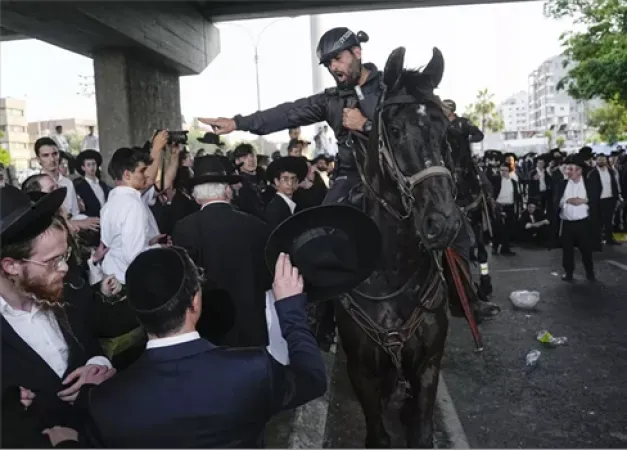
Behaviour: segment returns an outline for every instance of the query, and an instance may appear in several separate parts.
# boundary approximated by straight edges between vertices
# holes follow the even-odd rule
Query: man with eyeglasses
[[[0,304],[2,348],[2,390],[19,386],[22,405],[34,413],[42,430],[54,426],[68,427],[80,432],[84,420],[79,409],[73,408],[85,383],[99,383],[111,377],[115,372],[99,345],[89,324],[88,301],[75,301],[64,296],[64,279],[68,271],[69,249],[66,223],[59,210],[66,195],[65,187],[43,196],[33,204],[27,194],[11,186],[0,188],[0,251]]]
[[[287,156],[272,162],[268,167],[266,171],[268,180],[276,190],[276,194],[266,207],[266,221],[270,229],[273,230],[281,223],[293,214],[297,204],[293,200],[293,195],[297,188],[299,183],[304,180],[308,172],[308,167],[305,158],[292,156]]]

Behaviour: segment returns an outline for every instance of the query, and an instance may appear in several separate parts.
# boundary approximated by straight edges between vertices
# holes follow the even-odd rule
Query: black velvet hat
[[[92,149],[88,149],[79,153],[76,157],[76,169],[78,173],[82,176],[84,176],[84,171],[82,170],[82,166],[85,160],[91,159],[95,160],[98,167],[100,167],[103,161],[102,156],[98,151]]]
[[[197,141],[202,143],[215,145],[219,147],[223,147],[224,145],[219,136],[214,133],[208,132],[201,137],[197,138]]]
[[[242,176],[229,172],[231,168],[226,168],[223,157],[212,155],[207,155],[194,159],[193,170],[194,174],[193,178],[189,181],[189,186],[192,187],[199,184],[208,183],[219,183],[236,184],[242,181]]]
[[[511,157],[515,162],[518,161],[519,157],[514,153],[510,152],[503,154],[503,161],[504,161],[509,157]]]
[[[498,160],[496,161],[501,162],[504,160],[504,156],[501,151],[497,150],[487,150],[484,152],[483,159],[486,160]]]
[[[593,159],[594,155],[592,148],[588,146],[583,146],[578,152],[579,156],[580,155],[586,160]]]
[[[286,156],[271,162],[266,169],[267,180],[272,184],[274,184],[274,180],[279,178],[281,173],[285,173],[286,172],[295,174],[300,182],[305,179],[309,170],[306,158],[291,156]]]
[[[272,274],[280,252],[288,254],[293,265],[298,268],[305,282],[305,291],[311,301],[326,300],[352,289],[369,277],[379,262],[382,248],[382,238],[376,223],[367,215],[355,207],[341,204],[331,204],[307,209],[293,215],[278,226],[271,235],[266,246],[266,262]]]
[[[589,167],[586,162],[587,159],[586,154],[577,153],[579,154],[573,154],[568,156],[565,160],[566,164],[571,164],[576,165],[582,168],[583,169]]]
[[[34,203],[28,194],[10,185],[0,188],[0,239],[4,243],[24,241],[34,237],[49,227],[54,216],[61,206],[66,196],[67,189],[63,187],[43,196]]]
[[[166,307],[179,293],[183,286],[186,271],[191,261],[183,249],[176,247],[163,247],[146,250],[138,255],[129,266],[125,274],[128,300],[130,308],[139,313],[154,313]]]

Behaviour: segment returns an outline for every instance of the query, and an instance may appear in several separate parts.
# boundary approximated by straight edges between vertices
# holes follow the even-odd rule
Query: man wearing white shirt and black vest
[[[106,202],[111,188],[98,177],[98,172],[102,163],[102,157],[100,153],[92,149],[81,151],[76,158],[77,171],[83,177],[75,179],[74,183],[77,194],[83,201],[85,208],[84,214],[90,217],[100,217],[100,211]]]
[[[517,181],[511,178],[511,176],[508,164],[504,163],[500,165],[500,178],[493,177],[491,180],[493,188],[497,216],[495,222],[495,238],[493,242],[493,254],[498,254],[499,246],[502,255],[511,256],[516,254],[511,251],[510,244],[511,234],[514,229],[522,201]]]
[[[582,155],[574,155],[568,159],[567,172],[569,180],[564,180],[557,185],[555,201],[558,218],[557,223],[560,223],[560,232],[563,255],[562,263],[565,272],[561,278],[565,281],[572,281],[575,267],[574,258],[574,248],[578,247],[581,253],[587,279],[591,281],[596,281],[593,265],[592,251],[597,248],[599,243],[597,222],[600,193],[597,185],[589,179],[583,178],[583,172],[587,166],[585,159]]]
[[[620,245],[613,237],[613,227],[612,225],[615,207],[620,197],[620,192],[615,169],[608,166],[607,156],[600,153],[597,157],[597,164],[596,168],[592,169],[588,175],[591,181],[595,182],[600,188],[600,218],[601,222],[602,236],[607,245]]]

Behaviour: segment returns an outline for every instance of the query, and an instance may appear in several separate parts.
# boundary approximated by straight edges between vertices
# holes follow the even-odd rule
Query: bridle
[[[384,111],[388,108],[401,105],[416,105],[422,109],[426,107],[409,94],[398,94],[388,98],[386,88],[384,87],[377,106],[375,124],[377,131],[377,138],[379,162],[380,169],[386,172],[395,183],[401,198],[402,210],[396,208],[383,198],[369,183],[360,164],[356,164],[363,183],[377,201],[395,218],[400,221],[406,220],[413,215],[416,200],[412,192],[415,187],[428,179],[435,177],[443,177],[447,178],[455,190],[454,179],[452,173],[443,163],[429,166],[410,176],[403,174],[394,158],[389,138],[388,131],[383,118]],[[351,133],[359,138],[361,150],[368,159],[368,152],[364,145],[368,138],[360,133]],[[351,145],[353,156],[357,163],[357,145]]]

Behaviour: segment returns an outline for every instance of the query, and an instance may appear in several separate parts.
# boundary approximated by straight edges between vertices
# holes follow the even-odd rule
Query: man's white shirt
[[[102,270],[105,275],[114,275],[118,281],[125,284],[125,273],[128,267],[138,254],[150,248],[159,248],[160,244],[150,245],[149,241],[159,234],[159,230],[153,215],[148,206],[147,202],[152,200],[149,195],[142,196],[138,190],[125,186],[119,186],[110,191],[108,200],[101,211],[101,239],[105,246],[109,249],[102,262]]]

